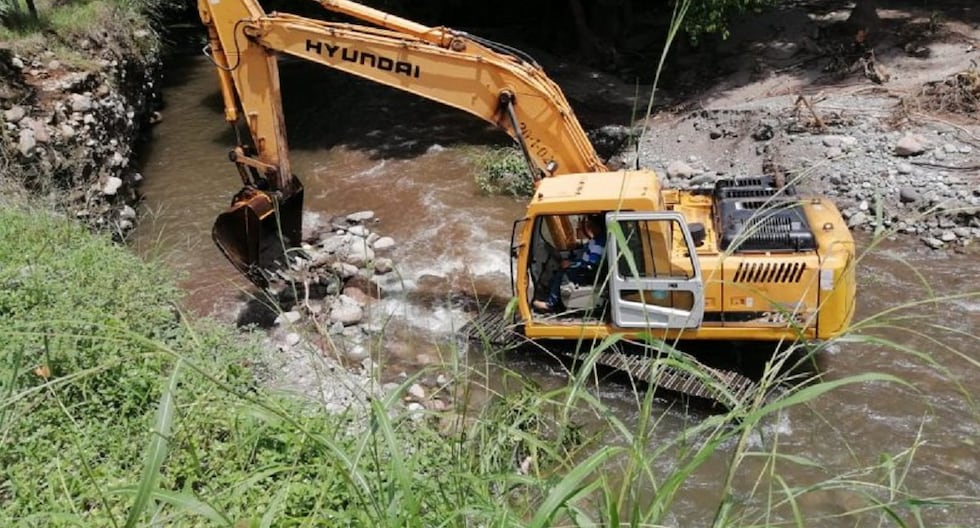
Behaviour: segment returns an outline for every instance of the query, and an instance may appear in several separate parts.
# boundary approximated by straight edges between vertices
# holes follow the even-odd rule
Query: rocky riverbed
[[[382,298],[403,293],[411,284],[401,277],[390,254],[397,244],[391,237],[383,236],[371,229],[377,222],[374,211],[360,211],[322,221],[315,213],[306,214],[304,221],[303,245],[287,266],[279,270],[264,292],[269,297],[246,302],[238,316],[239,325],[255,324],[268,327],[267,348],[273,353],[267,358],[265,370],[268,383],[277,388],[293,391],[319,402],[327,411],[342,412],[380,396],[394,394],[414,418],[423,418],[426,410],[441,411],[452,406],[453,378],[436,365],[424,369],[424,375],[406,381],[417,372],[400,372],[386,382],[375,359],[381,354],[387,314],[378,304]]]
[[[661,99],[671,104],[641,123],[647,126],[639,142],[622,153],[625,164],[656,168],[669,186],[688,188],[711,185],[719,177],[771,174],[835,201],[852,229],[899,237],[909,237],[932,250],[975,251],[980,232],[980,25],[968,13],[961,18],[936,19],[936,13],[916,10],[878,10],[883,20],[872,45],[847,39],[846,9],[817,14],[790,7],[746,19],[733,28],[733,39],[719,43],[702,64],[693,56],[685,75],[711,67],[708,84],[683,98],[669,91]]]
[[[694,112],[669,124],[669,133],[663,133],[665,117],[654,117],[657,139],[646,141],[638,155],[651,159],[662,150],[671,151],[676,158],[665,161],[659,159],[650,163],[664,176],[666,185],[683,188],[712,186],[718,178],[772,173],[813,193],[830,197],[837,204],[852,229],[914,236],[933,249],[963,249],[980,237],[980,146],[957,128],[939,123],[899,130],[884,124],[880,115],[860,107],[842,116],[840,111],[826,110],[824,120],[833,125],[816,126],[809,112],[799,115],[789,97],[783,103],[768,101],[769,108],[739,108]],[[881,102],[880,113],[888,112],[888,101]],[[832,100],[820,103],[831,108]]]

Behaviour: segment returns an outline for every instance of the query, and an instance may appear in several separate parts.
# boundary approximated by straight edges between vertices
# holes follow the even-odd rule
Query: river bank
[[[141,179],[134,148],[156,116],[162,63],[160,38],[143,13],[108,3],[89,6],[89,10],[71,14],[80,19],[49,27],[47,31],[9,41],[0,50],[0,127],[0,167],[7,185],[25,189],[34,200],[40,200],[91,227],[111,233],[123,241],[136,223],[139,196],[138,185]]]

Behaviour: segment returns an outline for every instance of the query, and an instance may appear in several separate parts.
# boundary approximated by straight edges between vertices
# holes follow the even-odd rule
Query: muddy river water
[[[845,386],[809,404],[781,414],[764,428],[756,448],[765,451],[777,439],[780,452],[808,457],[823,468],[782,466],[778,469],[791,485],[805,485],[832,474],[876,464],[882,455],[898,456],[914,447],[914,458],[902,486],[921,497],[955,497],[966,504],[929,508],[925,515],[928,525],[980,526],[980,506],[969,498],[980,497],[980,389],[975,379],[980,373],[980,296],[956,297],[929,303],[921,300],[980,291],[980,265],[976,256],[922,252],[916,240],[901,239],[882,243],[863,257],[860,268],[858,321],[886,312],[879,322],[862,333],[908,346],[909,353],[870,343],[839,344],[819,357],[819,370],[831,380],[870,371],[892,374],[909,384],[868,383]],[[473,178],[472,146],[507,142],[506,137],[465,114],[349,78],[297,64],[283,65],[283,88],[293,167],[306,186],[306,210],[325,217],[372,209],[379,220],[373,229],[398,241],[393,258],[410,286],[433,280],[482,296],[506,296],[509,291],[508,245],[512,222],[524,212],[520,199],[481,196]],[[214,72],[204,59],[185,59],[168,70],[163,120],[155,129],[143,155],[143,218],[133,244],[141,253],[159,255],[183,274],[191,310],[229,320],[250,287],[212,245],[209,228],[241,183],[225,154],[236,139],[223,120]],[[389,306],[392,318],[400,321],[417,348],[460,325],[466,314],[439,300],[414,301],[410,294]],[[671,525],[700,527],[713,515],[726,463],[723,454],[694,474],[678,499]],[[864,506],[854,494],[828,491],[806,495],[800,505],[807,511],[830,515]],[[628,423],[637,420],[632,391],[612,382],[596,390]],[[664,403],[661,433],[667,438],[700,417]],[[518,360],[510,368],[522,369],[544,386],[562,383],[561,375],[532,361]],[[422,350],[412,350],[391,363],[406,367]],[[887,475],[857,476],[888,486]],[[828,519],[826,526],[854,525],[842,519]],[[888,313],[896,307],[915,303],[911,308]],[[669,471],[670,461],[662,458],[663,471]]]

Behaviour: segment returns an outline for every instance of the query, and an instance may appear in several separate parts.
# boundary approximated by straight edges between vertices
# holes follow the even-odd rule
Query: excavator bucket
[[[250,187],[245,187],[235,195],[229,208],[218,216],[213,227],[212,236],[217,246],[233,265],[256,285],[263,287],[268,286],[268,277],[276,268],[286,264],[287,250],[300,245],[302,234],[303,187],[294,177],[294,191],[285,198],[279,200],[272,194]]]

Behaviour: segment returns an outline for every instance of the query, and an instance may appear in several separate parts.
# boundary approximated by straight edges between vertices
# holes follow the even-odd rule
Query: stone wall
[[[103,33],[103,39],[79,39],[69,54],[44,48],[29,52],[0,49],[0,173],[6,184],[23,187],[34,197],[94,227],[106,230],[121,240],[132,229],[136,214],[133,207],[139,198],[137,186],[142,177],[137,170],[135,147],[154,118],[159,95],[161,68],[159,38],[150,29],[134,29],[132,34],[122,36]]]

